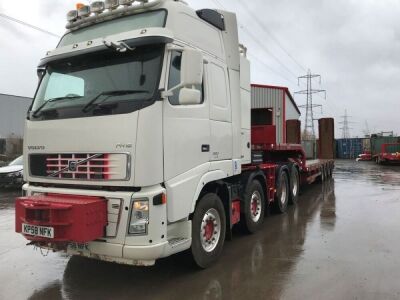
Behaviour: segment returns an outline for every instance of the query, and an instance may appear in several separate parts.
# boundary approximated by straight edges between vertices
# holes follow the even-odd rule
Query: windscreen
[[[46,71],[38,89],[30,114],[32,120],[67,118],[98,115],[128,113],[149,105],[153,103],[157,94],[161,70],[164,45],[153,45],[139,47],[133,50],[122,53],[113,50],[109,50],[61,60],[49,63],[46,67]]]

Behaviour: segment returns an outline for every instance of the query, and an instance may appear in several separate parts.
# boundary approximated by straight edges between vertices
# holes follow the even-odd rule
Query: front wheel
[[[222,251],[225,239],[226,225],[226,218],[224,208],[221,199],[216,194],[210,193],[203,196],[200,200],[195,210],[192,222],[192,243],[191,250],[193,259],[197,266],[201,268],[206,268],[215,262],[219,257]]]

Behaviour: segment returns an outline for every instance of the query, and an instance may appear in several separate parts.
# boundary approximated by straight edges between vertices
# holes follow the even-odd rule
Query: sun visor
[[[156,45],[165,44],[173,42],[173,36],[170,31],[162,28],[150,28],[148,29],[144,29],[132,31],[94,40],[61,47],[47,53],[47,57],[41,59],[38,68],[42,67],[53,61],[61,60],[82,55],[86,55],[92,53],[109,49],[104,42],[112,42],[117,43],[122,42],[132,48],[148,45]]]

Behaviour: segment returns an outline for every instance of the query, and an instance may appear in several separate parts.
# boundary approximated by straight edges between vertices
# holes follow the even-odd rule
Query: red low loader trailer
[[[332,176],[334,165],[334,131],[334,119],[328,118],[319,120],[319,129],[320,135],[319,140],[324,142],[324,148],[319,144],[319,156],[325,159],[317,159],[307,160],[305,152],[300,142],[300,127],[299,122],[300,112],[287,87],[253,84],[252,89],[251,137],[252,157],[252,163],[243,167],[244,172],[253,172],[257,169],[266,177],[268,203],[274,206],[276,211],[282,213],[286,211],[288,204],[293,204],[297,202],[301,185],[310,184],[316,181],[323,181]],[[298,143],[290,143],[294,141]]]
[[[373,158],[377,164],[400,164],[400,143],[385,143],[381,145],[381,151],[373,156]]]

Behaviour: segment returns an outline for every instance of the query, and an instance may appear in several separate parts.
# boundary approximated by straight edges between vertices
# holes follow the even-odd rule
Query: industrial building
[[[253,109],[252,118],[256,123],[259,118],[258,112],[266,116],[268,120],[269,125],[273,125],[276,126],[276,142],[279,144],[286,142],[286,120],[298,120],[301,114],[299,109],[294,100],[287,87],[283,87],[267,85],[252,84],[251,89],[251,105]]]
[[[14,145],[17,144],[21,144],[17,141],[22,139],[24,130],[24,121],[26,117],[26,114],[31,103],[32,99],[27,97],[18,96],[5,94],[0,94],[0,155],[17,151]]]

